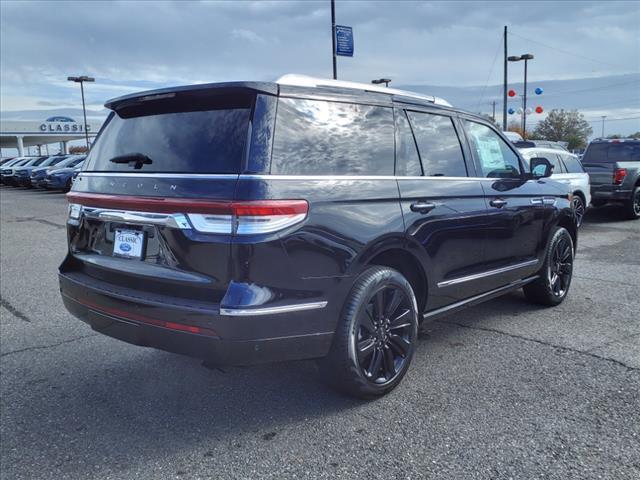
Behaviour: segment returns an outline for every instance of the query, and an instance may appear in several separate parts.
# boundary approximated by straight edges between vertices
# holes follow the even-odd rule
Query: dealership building
[[[37,146],[40,154],[42,153],[42,147],[51,144],[59,144],[61,153],[68,153],[68,142],[75,140],[85,140],[85,132],[83,121],[65,116],[53,116],[41,121],[11,120],[0,120],[0,148],[18,149],[18,156],[25,156],[25,147]],[[96,136],[102,122],[93,120],[87,122],[87,131],[90,141]]]

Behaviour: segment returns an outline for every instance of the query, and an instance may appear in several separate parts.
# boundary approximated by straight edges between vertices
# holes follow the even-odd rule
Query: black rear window
[[[583,159],[583,163],[611,163],[629,161],[636,161],[640,160],[640,143],[636,142],[612,142],[608,143],[594,143],[590,144],[585,153]]]
[[[271,173],[276,174],[301,175],[394,175],[394,121],[392,108],[367,105],[314,100],[280,98],[278,106],[272,157]]]
[[[88,171],[142,172],[149,173],[240,173],[249,126],[250,106],[245,100],[242,105],[235,105],[226,98],[222,109],[210,104],[206,108],[186,106],[185,111],[176,111],[176,102],[167,103],[165,112],[161,104],[151,108],[144,107],[138,110],[131,108],[112,114],[88,157]],[[136,162],[124,163],[113,163],[111,159],[128,156],[140,154],[149,158],[151,163],[143,164],[140,169],[135,169]]]

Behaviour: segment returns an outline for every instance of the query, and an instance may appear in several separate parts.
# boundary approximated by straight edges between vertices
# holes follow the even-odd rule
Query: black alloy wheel
[[[353,331],[353,340],[356,351],[359,367],[363,375],[371,382],[382,385],[392,382],[402,370],[410,352],[413,340],[413,325],[411,321],[413,310],[409,296],[396,285],[384,285],[376,291],[358,317],[357,327]]]
[[[382,396],[396,387],[409,369],[418,339],[418,308],[413,288],[407,279],[398,271],[388,267],[372,266],[359,275],[344,303],[328,356],[318,361],[320,370],[326,381],[342,392],[363,399],[370,399]]]
[[[573,239],[567,229],[562,227],[556,227],[551,234],[546,253],[544,264],[538,272],[538,278],[523,287],[524,295],[532,302],[547,306],[555,306],[561,303],[566,297],[572,280],[574,256],[574,246]]]
[[[586,212],[586,208],[583,199],[578,195],[574,195],[572,201],[572,205],[573,209],[576,219],[576,224],[579,228],[582,224],[584,216]]]
[[[564,236],[555,244],[551,254],[551,260],[548,265],[548,271],[547,278],[551,292],[557,297],[561,298],[565,296],[568,290],[571,281],[573,266],[573,246],[570,237]]]

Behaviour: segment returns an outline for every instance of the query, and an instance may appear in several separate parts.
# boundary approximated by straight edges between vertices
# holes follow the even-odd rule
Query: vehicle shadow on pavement
[[[6,432],[24,432],[4,436],[2,450],[7,453],[24,444],[26,433],[31,447],[75,478],[90,478],[94,468],[103,463],[105,455],[118,459],[118,463],[137,463],[141,457],[162,456],[162,452],[189,451],[192,446],[213,448],[221,442],[267,442],[277,435],[283,435],[289,425],[355,408],[365,403],[336,393],[319,381],[315,361],[301,361],[258,366],[209,369],[201,366],[199,361],[177,355],[122,344],[106,337],[96,336],[55,349],[60,353],[46,361],[29,366],[31,380],[21,385],[4,398],[3,407],[12,409],[11,424],[5,424]],[[86,458],[95,458],[95,465],[86,464]]]
[[[583,222],[584,224],[595,223],[608,223],[628,221],[621,206],[615,205],[604,205],[606,206],[595,208],[590,208],[585,215]]]

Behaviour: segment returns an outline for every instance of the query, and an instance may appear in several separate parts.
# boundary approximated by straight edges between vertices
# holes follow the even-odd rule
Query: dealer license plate
[[[140,231],[130,230],[118,230],[115,231],[114,247],[113,254],[115,256],[138,259],[142,257],[144,242],[144,233]]]

